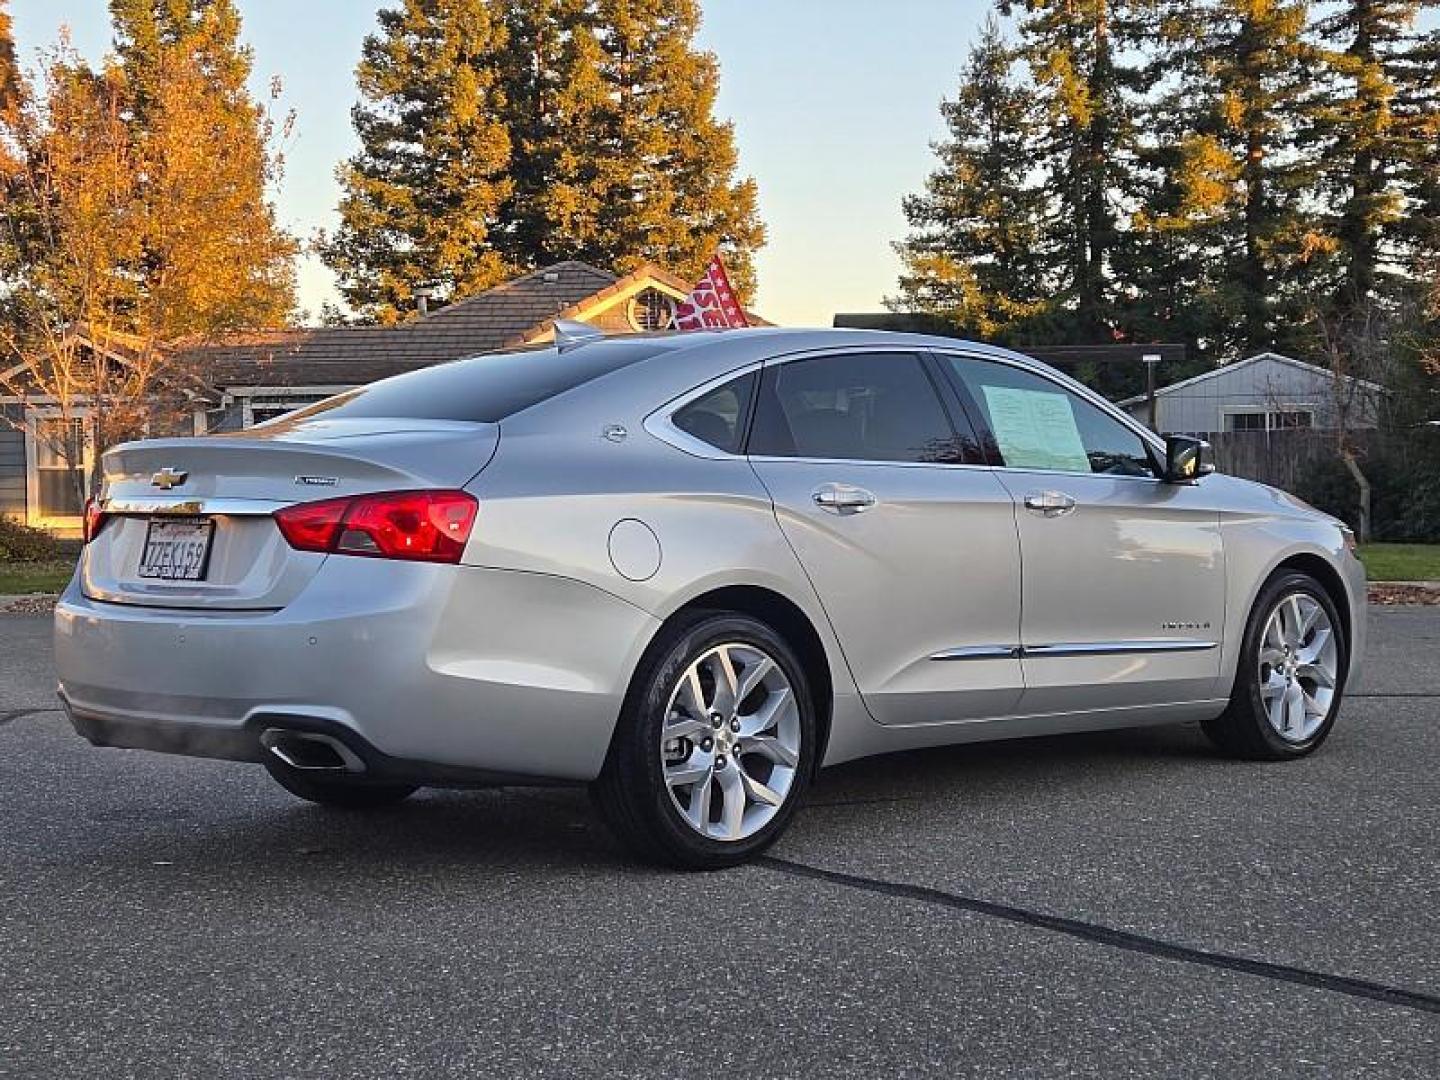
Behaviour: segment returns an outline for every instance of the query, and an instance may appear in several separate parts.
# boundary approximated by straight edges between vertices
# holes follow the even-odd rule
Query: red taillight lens
[[[463,491],[408,491],[327,500],[288,507],[275,513],[277,524],[290,546],[302,550],[430,562],[459,563],[480,507],[475,497]]]
[[[96,538],[110,516],[103,511],[98,500],[92,497],[87,499],[84,508],[82,532],[83,541],[86,545]]]

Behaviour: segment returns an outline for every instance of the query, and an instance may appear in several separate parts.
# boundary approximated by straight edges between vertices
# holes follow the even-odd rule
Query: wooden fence
[[[1294,491],[1305,470],[1318,460],[1335,460],[1338,455],[1337,435],[1334,431],[1291,429],[1266,432],[1258,431],[1218,432],[1204,436],[1213,446],[1217,469],[1222,472],[1268,484],[1289,491]],[[1363,454],[1371,433],[1356,432],[1353,440]]]

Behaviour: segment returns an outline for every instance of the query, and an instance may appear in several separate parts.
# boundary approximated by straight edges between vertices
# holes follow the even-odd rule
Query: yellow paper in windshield
[[[993,429],[1006,466],[1082,472],[1092,471],[1069,401],[1064,394],[1005,387],[985,386],[983,390]]]

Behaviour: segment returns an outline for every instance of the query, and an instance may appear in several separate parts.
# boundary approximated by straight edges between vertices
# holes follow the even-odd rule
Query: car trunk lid
[[[235,435],[155,440],[120,445],[104,455],[103,526],[84,552],[81,580],[86,595],[101,601],[163,607],[272,610],[284,607],[315,574],[326,555],[291,549],[272,518],[274,511],[295,503],[383,491],[462,487],[488,463],[498,443],[498,425],[456,421],[319,418],[277,423]],[[198,564],[200,580],[174,580],[154,573],[193,572]]]

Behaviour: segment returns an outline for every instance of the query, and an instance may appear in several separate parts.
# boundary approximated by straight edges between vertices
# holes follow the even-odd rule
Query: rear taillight
[[[288,507],[274,513],[276,523],[290,546],[299,550],[442,563],[459,563],[480,508],[476,497],[462,491],[404,491],[325,500]]]
[[[92,497],[87,499],[84,508],[82,532],[83,541],[86,545],[96,538],[110,516],[102,509],[99,501]]]

